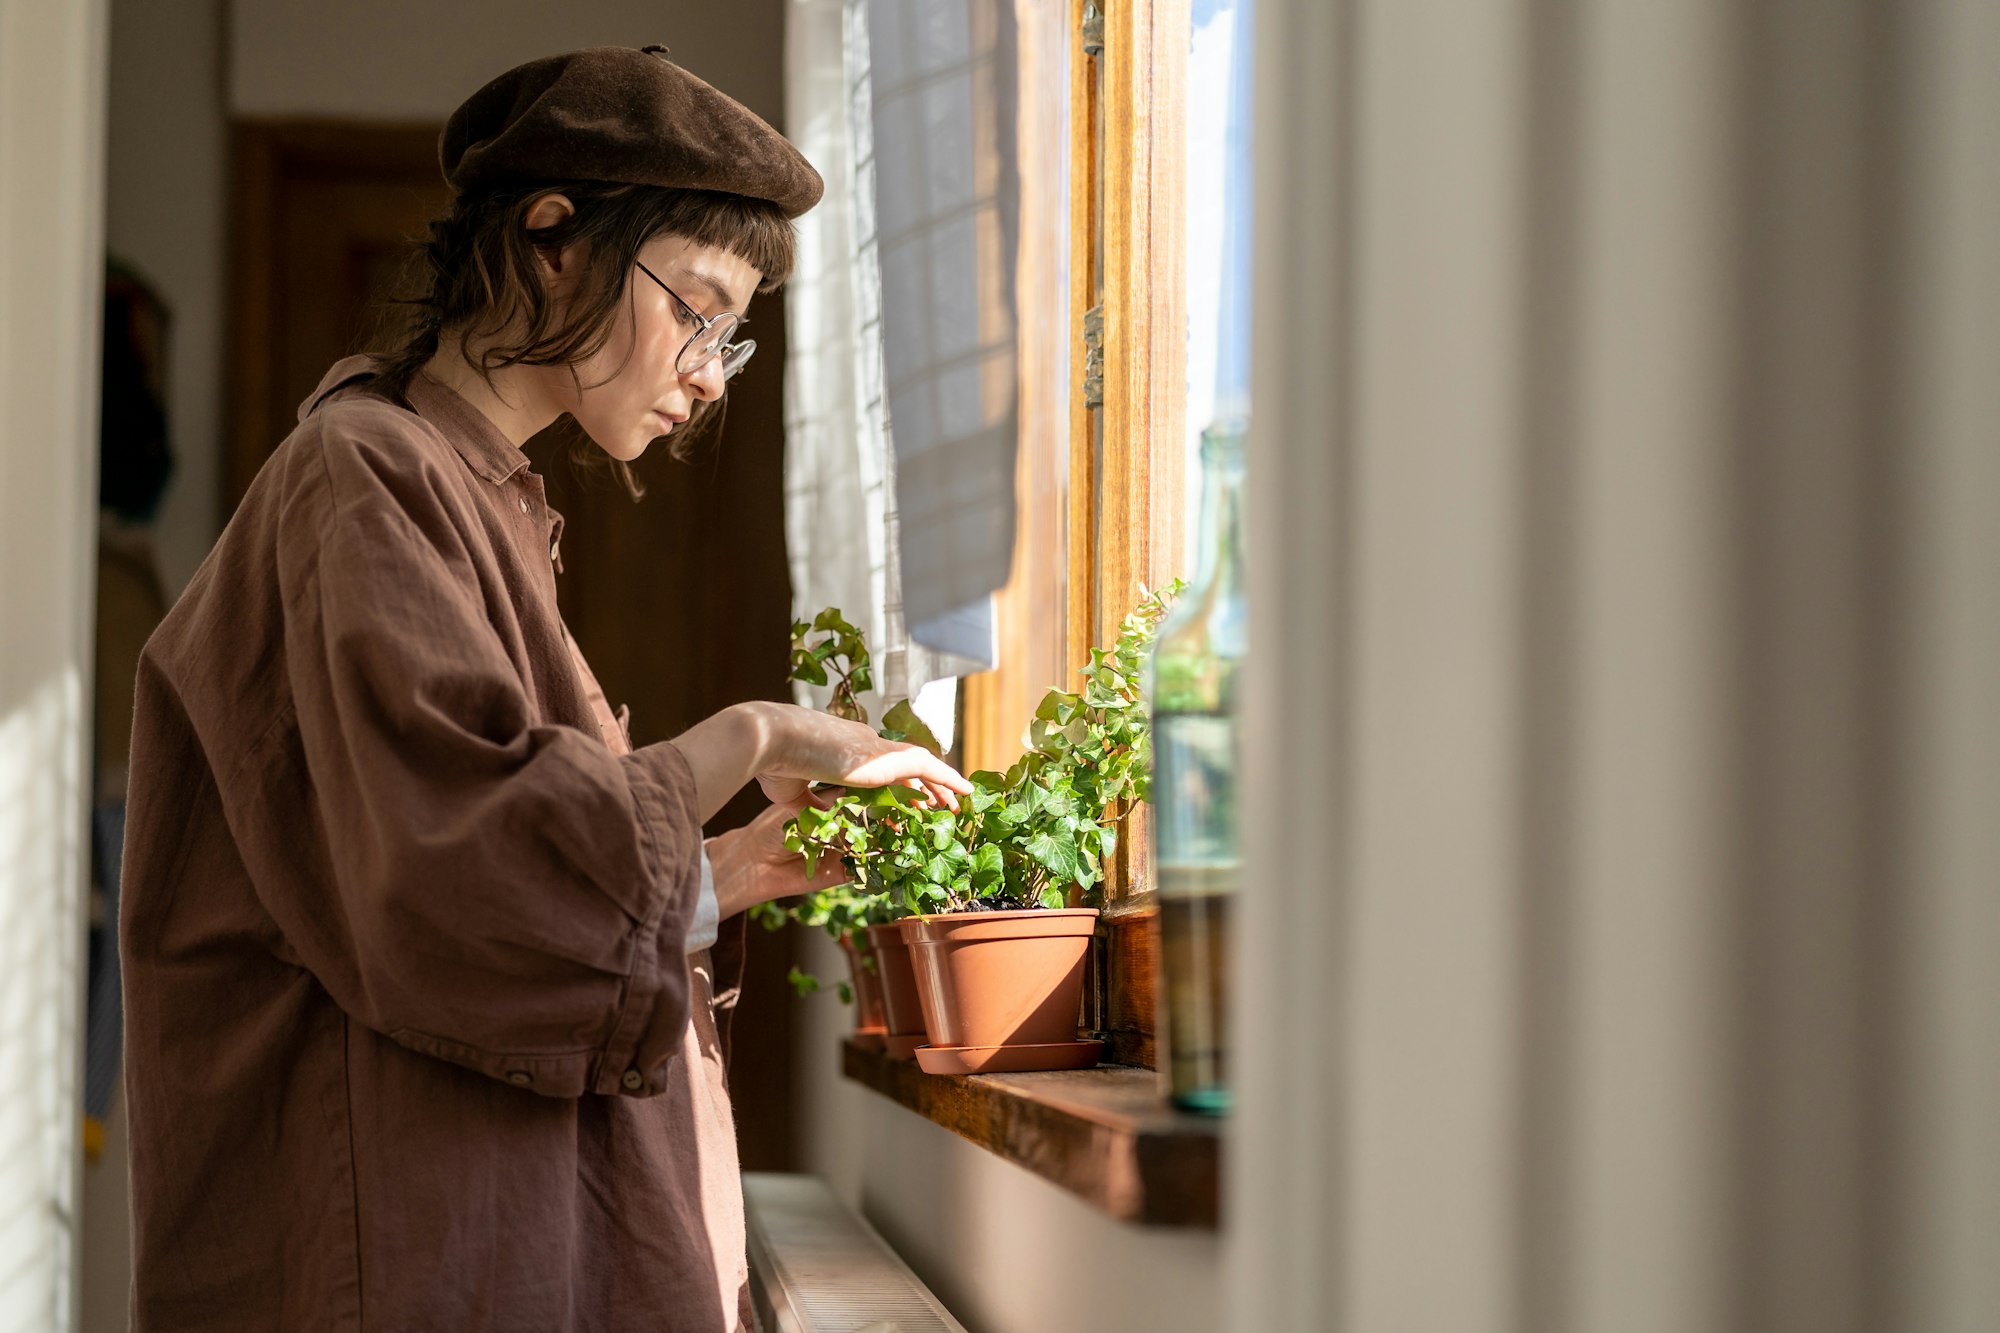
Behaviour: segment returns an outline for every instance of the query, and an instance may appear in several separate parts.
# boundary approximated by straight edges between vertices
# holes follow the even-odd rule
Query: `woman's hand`
[[[812,781],[855,787],[909,786],[930,800],[958,809],[958,794],[971,792],[971,784],[948,764],[921,746],[884,739],[864,724],[793,705],[766,704],[768,739],[757,777],[767,796],[778,804],[802,799]]]
[[[720,916],[725,919],[754,905],[840,884],[848,878],[839,861],[830,858],[822,863],[818,875],[808,876],[803,856],[784,847],[784,827],[806,804],[826,805],[826,800],[817,795],[802,795],[797,799],[773,804],[745,826],[709,840],[708,849]]]
[[[794,705],[771,702],[753,702],[733,706],[696,725],[671,742],[687,761],[694,777],[701,819],[705,821],[754,776],[774,802],[799,806],[812,782],[871,787],[906,784],[928,799],[957,809],[957,795],[971,792],[970,782],[922,746],[884,740],[867,726]]]

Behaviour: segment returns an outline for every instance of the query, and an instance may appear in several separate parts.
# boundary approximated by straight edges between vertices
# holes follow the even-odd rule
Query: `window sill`
[[[1160,1099],[1158,1076],[1151,1070],[1111,1065],[1083,1071],[952,1076],[927,1075],[912,1061],[897,1060],[844,1040],[843,1073],[895,1102],[1067,1190],[1114,1217],[1136,1223],[1214,1229],[1217,1223],[1221,1122],[1174,1111]]]

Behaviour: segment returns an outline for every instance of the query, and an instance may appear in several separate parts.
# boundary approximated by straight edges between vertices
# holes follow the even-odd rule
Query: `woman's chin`
[[[590,436],[594,444],[610,458],[625,463],[636,462],[647,450],[657,436],[648,435],[643,432],[635,432],[630,435],[609,442],[597,435]]]

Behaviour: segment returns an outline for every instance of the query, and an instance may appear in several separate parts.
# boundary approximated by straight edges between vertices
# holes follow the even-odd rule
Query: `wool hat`
[[[664,46],[598,47],[529,61],[493,79],[454,111],[439,139],[439,155],[444,177],[456,194],[509,184],[567,180],[594,180],[723,192],[768,200],[794,218],[811,208],[823,194],[821,176],[788,140],[741,104],[671,61]]]

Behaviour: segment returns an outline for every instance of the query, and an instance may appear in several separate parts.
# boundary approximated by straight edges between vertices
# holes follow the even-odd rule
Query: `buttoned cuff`
[[[646,862],[662,889],[635,933],[637,948],[621,1011],[592,1078],[592,1090],[602,1095],[650,1096],[666,1090],[668,1062],[677,1051],[688,1019],[688,971],[683,951],[672,947],[690,933],[699,910],[703,850],[692,769],[671,742],[645,747],[623,757],[640,819]],[[697,855],[686,857],[690,842]]]
[[[689,926],[686,938],[685,952],[690,955],[715,945],[719,931],[719,904],[716,891],[714,874],[706,842],[704,842],[700,856],[700,889],[695,914]]]

